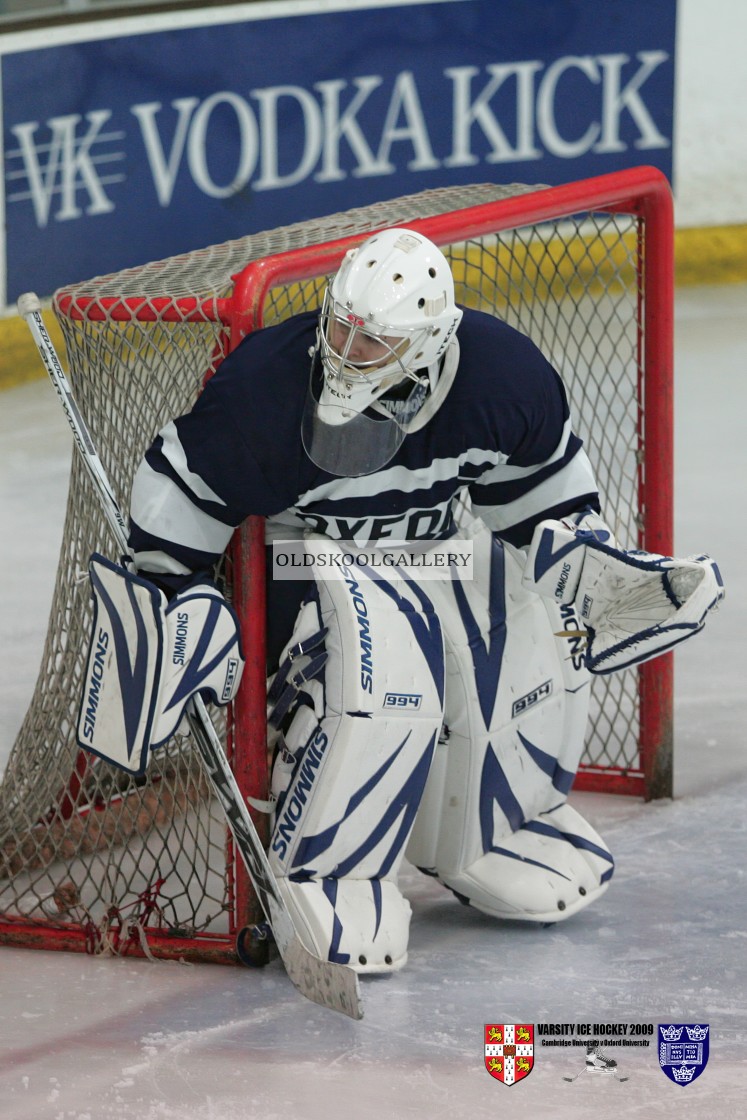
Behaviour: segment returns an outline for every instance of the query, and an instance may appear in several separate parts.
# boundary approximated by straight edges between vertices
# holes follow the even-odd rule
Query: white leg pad
[[[335,962],[347,964],[360,973],[376,973],[396,971],[406,964],[411,907],[392,881],[343,878],[328,878],[320,880],[295,881],[280,877],[278,885],[304,943],[318,955]]]
[[[558,921],[598,898],[611,876],[612,861],[601,839],[565,802],[582,753],[587,720],[590,679],[582,659],[574,649],[572,608],[555,606],[522,586],[523,557],[473,527],[475,579],[470,583],[434,584],[430,593],[442,623],[446,650],[445,732],[440,738],[407,853],[410,862],[434,875],[462,898],[490,914],[524,920]]]
[[[486,913],[500,918],[540,922],[556,922],[570,917],[600,897],[607,890],[613,869],[613,860],[604,843],[592,827],[567,803],[540,815],[512,834],[497,841],[494,848],[456,875],[439,875],[441,881],[469,904]]]
[[[280,886],[309,950],[325,959],[348,964],[360,972],[389,971],[402,967],[406,959],[410,908],[396,887],[397,874],[422,796],[443,717],[444,672],[442,627],[427,595],[412,583],[371,578],[369,569],[343,569],[341,579],[318,582],[315,594],[302,609],[289,649],[307,651],[292,660],[292,670],[282,670],[270,693],[283,713],[281,748],[272,778],[277,804],[269,857]],[[321,666],[311,680],[299,666],[306,659]],[[287,686],[299,693],[287,708]],[[333,553],[337,542],[325,540],[325,548]]]

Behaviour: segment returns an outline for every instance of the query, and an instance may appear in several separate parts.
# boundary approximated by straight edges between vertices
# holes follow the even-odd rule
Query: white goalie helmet
[[[409,431],[417,430],[435,410],[434,399],[446,351],[453,342],[463,312],[455,305],[453,276],[447,259],[433,243],[416,231],[396,227],[372,235],[360,247],[350,250],[325,290],[302,432],[305,450],[314,463],[330,473],[351,478],[378,470],[392,458]]]

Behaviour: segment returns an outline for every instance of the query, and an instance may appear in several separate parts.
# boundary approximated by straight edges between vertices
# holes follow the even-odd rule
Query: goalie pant
[[[269,726],[279,728],[273,778],[275,821],[269,855],[282,894],[310,951],[363,972],[393,971],[407,960],[410,908],[396,882],[403,855],[451,889],[459,898],[496,917],[544,922],[567,918],[599,897],[608,885],[614,863],[601,838],[566,802],[582,750],[588,707],[589,675],[568,658],[557,608],[521,588],[522,558],[483,530],[474,539],[473,581],[428,582],[428,592],[408,579],[380,579],[364,567],[342,568],[342,579],[317,582],[305,602],[269,693]]]

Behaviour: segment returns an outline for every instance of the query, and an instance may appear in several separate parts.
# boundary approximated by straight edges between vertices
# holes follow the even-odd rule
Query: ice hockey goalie
[[[605,524],[594,472],[573,424],[561,378],[533,343],[495,316],[456,306],[449,263],[437,247],[413,229],[387,229],[349,252],[326,288],[322,307],[248,336],[223,362],[190,412],[161,429],[137,470],[132,492],[130,545],[141,577],[170,599],[192,581],[211,578],[235,527],[251,513],[265,517],[268,549],[287,539],[339,553],[335,576],[294,583],[271,577],[268,584],[269,718],[274,754],[270,859],[305,944],[317,954],[367,972],[398,969],[407,958],[410,908],[397,883],[404,856],[467,903],[497,918],[539,922],[566,920],[600,898],[610,883],[614,861],[603,840],[567,802],[583,746],[591,673],[607,673],[646,660],[698,632],[724,592],[716,566],[706,555],[680,561],[625,549]],[[346,542],[381,547],[394,540],[423,547],[460,537],[474,546],[472,577],[429,581],[347,562]],[[587,638],[585,663],[567,659],[558,611],[573,602]],[[466,499],[473,523],[459,529],[454,511]],[[236,646],[227,640],[226,656],[236,658]]]

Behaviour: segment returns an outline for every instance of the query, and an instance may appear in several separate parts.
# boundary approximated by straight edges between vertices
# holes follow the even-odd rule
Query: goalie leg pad
[[[330,961],[347,964],[360,974],[398,971],[406,964],[411,910],[409,903],[390,879],[362,879],[329,877],[322,879],[296,880],[280,877],[277,881],[280,892],[293,918],[294,924],[305,944]]]
[[[589,678],[581,656],[573,654],[567,637],[567,609],[546,602],[522,586],[523,556],[493,540],[487,529],[474,535],[474,582],[436,583],[431,593],[444,629],[447,667],[445,717],[446,735],[442,736],[407,854],[411,862],[435,875],[461,897],[489,913],[528,920],[557,920],[560,908],[545,887],[547,879],[566,886],[570,880],[577,883],[572,901],[564,896],[564,917],[597,898],[610,862],[602,841],[589,833],[588,840],[607,855],[590,868],[588,855],[579,853],[577,836],[589,828],[582,821],[569,832],[557,828],[553,840],[552,871],[532,863],[538,845],[550,843],[542,833],[543,816],[562,805],[574,778],[583,747],[588,712]]]
[[[568,804],[563,804],[524,823],[516,832],[495,842],[495,846],[457,875],[443,878],[444,883],[472,906],[495,917],[540,922],[555,922],[566,919],[596,900],[606,891],[613,872],[613,859],[605,844],[592,827]]]
[[[269,858],[281,889],[311,951],[327,959],[349,964],[359,971],[391,971],[406,961],[410,907],[398,891],[395,878],[424,788],[443,715],[443,642],[439,621],[427,596],[411,582],[375,580],[365,568],[339,567],[341,578],[318,581],[303,608],[286,653],[301,648],[303,658],[315,658],[320,668],[310,680],[298,660],[272,696],[287,707],[287,687],[298,688],[281,728],[282,740],[273,773],[273,788],[277,801]],[[335,543],[325,539],[325,548],[334,549]]]

